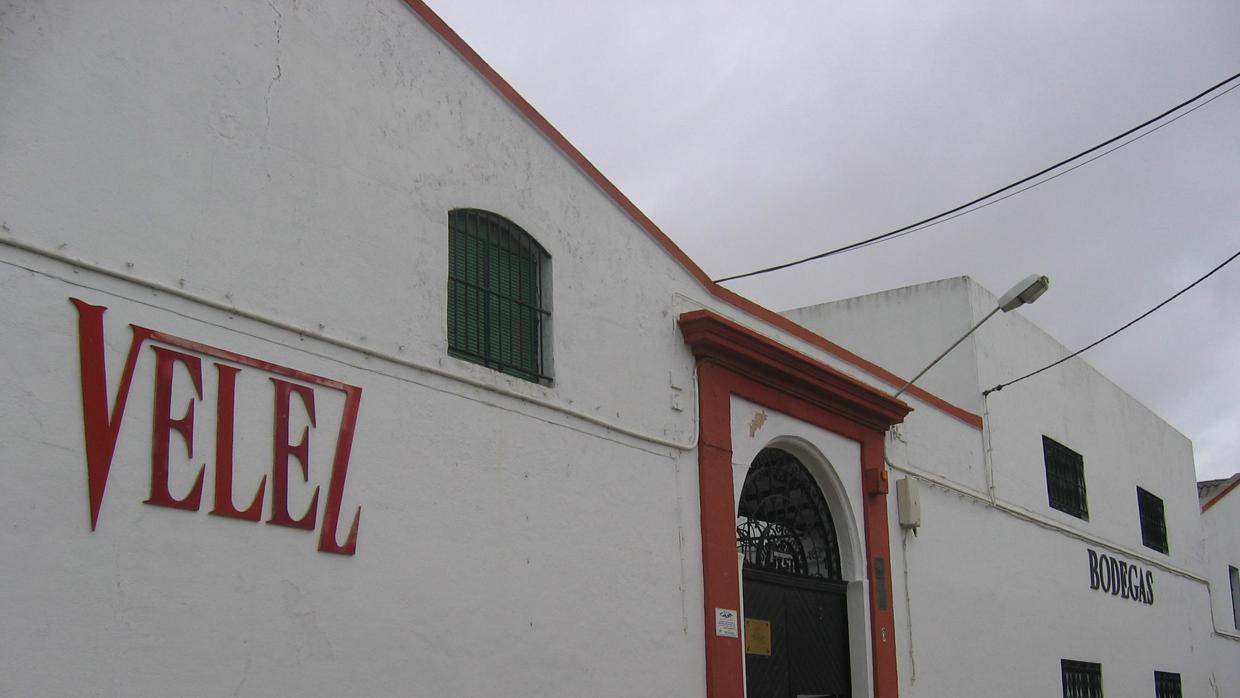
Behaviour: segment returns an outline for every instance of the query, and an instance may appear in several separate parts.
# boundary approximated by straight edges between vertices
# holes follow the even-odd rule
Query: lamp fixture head
[[[1022,280],[1006,292],[998,301],[999,308],[1004,312],[1008,312],[1025,304],[1031,303],[1038,299],[1049,287],[1049,280],[1047,276],[1034,274]]]

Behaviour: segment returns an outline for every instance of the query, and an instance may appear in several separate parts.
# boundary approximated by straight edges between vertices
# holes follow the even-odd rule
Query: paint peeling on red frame
[[[712,698],[740,698],[744,697],[743,656],[739,639],[715,635],[712,608],[740,608],[740,581],[736,563],[735,498],[732,475],[731,399],[734,395],[860,443],[863,482],[879,478],[884,467],[885,429],[901,421],[910,410],[908,405],[710,311],[696,311],[681,316],[679,322],[684,338],[698,362],[700,407],[699,478],[702,536],[704,604],[706,624],[707,697]],[[895,653],[895,629],[890,580],[873,577],[891,556],[886,495],[870,492],[864,495],[862,513],[869,592],[869,606],[874,697],[897,698],[899,689]]]

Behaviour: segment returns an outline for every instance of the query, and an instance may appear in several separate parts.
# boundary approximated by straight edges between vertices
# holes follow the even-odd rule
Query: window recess
[[[451,355],[533,382],[549,383],[549,338],[550,308],[548,288],[550,257],[535,239],[514,223],[493,213],[471,209],[458,209],[449,212],[449,242],[447,328],[448,350]]]
[[[1102,686],[1101,664],[1063,659],[1061,663],[1063,698],[1103,698]]]
[[[1155,693],[1155,698],[1182,698],[1181,679],[1180,674],[1176,673],[1154,671]]]
[[[1167,554],[1169,550],[1168,546],[1164,504],[1162,499],[1137,486],[1137,497],[1141,530],[1143,545],[1154,550]]]
[[[1087,521],[1089,517],[1082,456],[1071,449],[1047,437],[1042,436],[1049,505],[1053,508]]]
[[[1234,566],[1229,566],[1229,578],[1233,611],[1233,624],[1236,629],[1240,631],[1240,569]]]

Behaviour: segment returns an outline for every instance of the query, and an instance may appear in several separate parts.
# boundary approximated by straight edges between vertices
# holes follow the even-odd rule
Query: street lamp
[[[898,397],[910,387],[922,376],[969,336],[998,311],[1008,312],[1023,305],[1031,303],[1038,299],[1049,287],[1049,280],[1047,276],[1034,274],[1024,279],[1007,291],[998,301],[997,307],[991,311],[919,373],[896,392],[893,397]]]

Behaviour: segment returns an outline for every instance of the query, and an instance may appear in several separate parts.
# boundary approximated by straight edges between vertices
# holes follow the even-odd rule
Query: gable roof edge
[[[1201,512],[1204,513],[1227,495],[1240,484],[1240,474],[1236,474],[1231,477],[1229,482],[1223,486],[1222,490],[1213,496],[1205,502],[1201,504]]]
[[[575,165],[645,232],[697,280],[708,293],[724,302],[821,349],[895,387],[903,386],[905,381],[891,372],[853,353],[771,310],[715,283],[699,266],[544,117],[422,0],[402,0],[416,16],[466,61],[509,103]],[[982,418],[914,385],[905,392],[977,429],[982,429]]]

